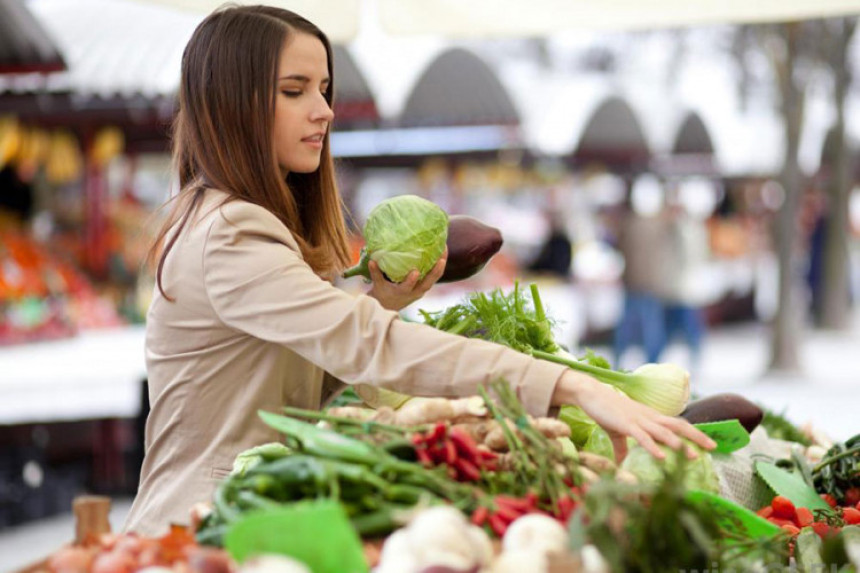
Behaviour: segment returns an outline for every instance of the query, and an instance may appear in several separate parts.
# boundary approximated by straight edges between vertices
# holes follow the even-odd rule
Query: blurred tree
[[[836,121],[828,140],[829,145],[823,154],[823,167],[829,171],[828,185],[829,205],[825,221],[824,267],[821,304],[815,309],[817,322],[822,327],[834,329],[846,329],[850,322],[850,303],[848,242],[850,236],[848,219],[850,194],[853,184],[853,158],[846,137],[845,105],[853,81],[848,52],[857,24],[857,18],[838,18],[821,22],[825,32],[820,39],[823,62],[827,64],[833,79],[833,101],[836,114]]]
[[[806,89],[810,75],[808,62],[817,58],[811,55],[816,51],[806,43],[812,37],[801,22],[788,24],[750,25],[738,27],[730,50],[740,67],[739,90],[743,108],[748,109],[748,99],[758,78],[753,73],[751,64],[756,56],[764,54],[768,62],[769,76],[761,80],[772,82],[775,104],[783,120],[785,141],[785,157],[780,179],[785,195],[777,217],[774,230],[779,272],[778,289],[778,306],[772,329],[770,370],[798,371],[800,367],[799,353],[804,315],[802,291],[803,262],[797,238],[798,207],[804,183],[798,162],[798,153]]]
[[[798,162],[798,154],[805,96],[806,79],[799,64],[798,54],[801,43],[801,25],[796,23],[762,27],[767,54],[776,77],[780,99],[779,107],[784,123],[786,150],[781,180],[785,193],[785,199],[776,218],[776,242],[779,271],[778,294],[778,307],[771,338],[771,370],[786,371],[796,371],[800,369],[799,351],[804,313],[801,294],[802,261],[795,242],[799,200],[803,189],[803,181]]]
[[[836,328],[844,327],[849,317],[848,264],[848,203],[851,184],[850,160],[845,135],[845,101],[852,80],[848,58],[848,48],[856,27],[856,18],[841,18],[772,25],[751,25],[737,27],[730,51],[738,63],[740,72],[738,87],[744,109],[758,79],[750,66],[753,54],[766,54],[777,107],[783,119],[786,145],[785,159],[780,178],[786,196],[779,212],[774,230],[779,270],[778,308],[772,331],[770,369],[793,372],[800,368],[799,353],[805,314],[802,280],[804,263],[797,230],[799,202],[806,182],[799,168],[798,155],[806,91],[810,84],[826,76],[832,86],[833,104],[837,117],[831,149],[830,206],[827,221],[823,287],[820,324]]]

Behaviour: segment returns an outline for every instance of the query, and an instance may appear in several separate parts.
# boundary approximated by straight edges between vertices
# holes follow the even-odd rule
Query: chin
[[[295,173],[307,174],[315,172],[319,169],[320,165],[320,161],[318,160],[314,162],[308,162],[296,164],[289,165],[286,169],[288,172]]]

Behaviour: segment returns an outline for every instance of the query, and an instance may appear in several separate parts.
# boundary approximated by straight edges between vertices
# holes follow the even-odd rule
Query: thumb
[[[620,464],[625,458],[628,452],[627,441],[626,436],[619,434],[612,434],[611,439],[613,446],[617,465]]]

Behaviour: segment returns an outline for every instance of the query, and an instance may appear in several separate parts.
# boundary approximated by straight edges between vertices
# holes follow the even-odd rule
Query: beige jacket
[[[240,200],[220,206],[227,195],[210,189],[193,225],[185,229],[165,262],[162,281],[171,303],[156,290],[147,318],[146,351],[151,409],[146,428],[146,454],[140,477],[140,486],[125,528],[147,535],[163,534],[171,523],[187,523],[193,503],[210,500],[217,482],[229,474],[234,457],[244,449],[280,438],[259,420],[258,409],[276,411],[283,405],[319,409],[332,389],[324,381],[324,370],[347,384],[368,383],[414,395],[458,396],[475,394],[479,384],[504,376],[516,389],[528,410],[535,415],[545,414],[564,367],[528,357],[498,345],[450,335],[422,325],[402,321],[368,295],[351,296],[317,276],[303,260],[297,245],[288,229],[266,209]]]

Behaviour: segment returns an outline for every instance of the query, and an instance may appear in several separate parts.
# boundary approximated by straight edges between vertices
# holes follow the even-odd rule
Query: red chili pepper
[[[503,537],[508,527],[508,523],[503,520],[497,513],[494,513],[489,516],[489,523],[492,530],[498,537]]]
[[[504,506],[509,507],[521,513],[529,511],[532,507],[528,500],[523,498],[515,498],[510,496],[498,495],[494,498],[497,505],[500,507]]]
[[[537,504],[539,500],[538,495],[534,492],[528,492],[525,497],[525,499],[528,503],[530,508],[537,508]]]
[[[485,506],[479,506],[472,514],[471,519],[471,523],[477,526],[482,526],[486,521],[488,517],[489,513],[489,509]]]
[[[523,514],[523,512],[509,506],[502,504],[497,503],[496,507],[497,507],[495,514],[496,515],[503,519],[505,523],[511,523]]]
[[[422,445],[426,443],[426,438],[423,434],[419,433],[413,433],[410,439],[412,444],[417,447]]]
[[[435,465],[437,465],[445,462],[445,451],[443,446],[439,444],[435,444],[428,447],[428,452]]]
[[[844,504],[851,506],[856,506],[860,501],[860,488],[856,487],[850,487],[845,491],[844,498]]]
[[[452,441],[450,439],[445,441],[444,445],[445,451],[445,460],[446,464],[450,465],[454,465],[454,464],[458,458],[458,454],[457,449]]]
[[[455,461],[454,465],[461,477],[469,481],[479,481],[481,476],[479,469],[470,461],[464,458],[459,458]]]
[[[488,449],[484,446],[480,446],[475,449],[481,459],[488,461],[493,461],[499,459],[499,454]]]
[[[498,465],[495,460],[489,460],[484,462],[483,462],[481,466],[482,468],[488,471],[497,471],[498,469]]]
[[[482,459],[481,452],[477,449],[477,445],[469,434],[460,430],[454,429],[449,433],[449,437],[456,447],[461,456],[465,457],[476,464],[479,464]]]
[[[430,455],[426,449],[422,448],[416,448],[416,454],[420,463],[423,465],[428,467],[434,465]]]
[[[441,440],[445,437],[447,429],[446,425],[441,422],[435,425],[433,429],[430,433],[428,437],[428,441],[432,441],[437,442]]]
[[[574,500],[570,497],[565,495],[558,499],[558,506],[559,516],[563,521],[567,521],[574,510],[576,506]]]

